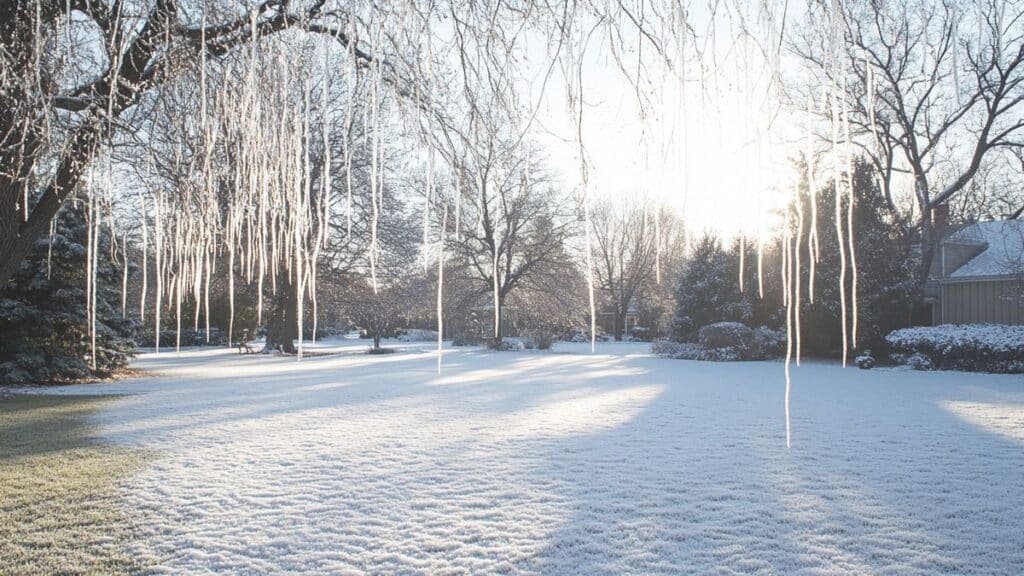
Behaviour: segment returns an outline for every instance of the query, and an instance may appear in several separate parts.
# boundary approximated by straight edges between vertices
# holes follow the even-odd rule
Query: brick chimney
[[[949,205],[946,203],[941,203],[932,208],[932,224],[935,236],[940,239],[944,234],[949,225]]]

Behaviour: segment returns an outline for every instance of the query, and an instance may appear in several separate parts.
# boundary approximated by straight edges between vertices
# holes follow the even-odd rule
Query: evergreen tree
[[[873,169],[862,160],[854,165],[852,182],[855,198],[853,213],[855,254],[857,266],[858,324],[858,349],[869,348],[876,352],[885,348],[884,337],[890,331],[907,325],[916,295],[916,285],[907,229],[889,207],[876,181]],[[815,266],[814,303],[808,298],[810,268],[808,244],[811,206],[806,182],[802,183],[799,197],[805,217],[804,233],[800,239],[802,296],[801,300],[802,348],[811,355],[837,355],[842,349],[841,313],[839,283],[841,260],[835,224],[835,200],[834,187],[830,181],[817,190],[819,258]],[[853,312],[850,300],[853,289],[853,275],[848,267],[846,278],[847,313],[848,325],[852,326]],[[847,200],[844,192],[840,208],[844,237],[847,238]],[[796,237],[797,230],[795,204],[791,210],[794,220],[790,225]],[[847,242],[847,265],[851,262]]]
[[[675,290],[676,310],[673,320],[673,334],[676,339],[682,341],[695,341],[699,328],[712,323],[726,321],[749,322],[753,314],[753,308],[747,294],[740,293],[738,281],[738,263],[734,254],[722,248],[717,237],[706,233],[694,246],[689,257],[684,264]]]
[[[96,343],[97,350],[96,371],[91,370],[91,350],[86,301],[86,257],[87,227],[83,209],[68,202],[58,217],[52,239],[45,236],[36,242],[32,251],[0,294],[0,384],[14,385],[68,382],[93,376],[104,376],[125,365],[134,347],[131,337],[133,329],[132,322],[121,318],[120,303],[121,268],[110,261],[111,247],[105,229],[101,234],[101,243],[99,247]]]

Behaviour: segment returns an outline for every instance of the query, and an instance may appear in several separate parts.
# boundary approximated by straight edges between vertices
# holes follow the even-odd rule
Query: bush
[[[720,322],[701,327],[698,332],[698,342],[704,347],[718,349],[732,347],[745,350],[751,350],[754,346],[754,332],[749,327],[737,322]]]
[[[731,347],[721,348],[709,348],[697,343],[682,343],[663,340],[652,342],[652,352],[657,355],[669,358],[676,359],[706,361],[734,361],[743,360],[736,349]]]
[[[862,354],[858,355],[855,359],[855,363],[858,368],[867,370],[873,368],[875,364],[875,359],[872,355],[871,350],[865,350]]]
[[[773,330],[765,326],[754,329],[754,347],[752,355],[752,359],[762,359],[777,358],[784,355],[786,346],[786,335],[784,331],[777,330]]]
[[[516,351],[523,350],[527,347],[524,344],[523,340],[516,338],[503,338],[505,339],[491,341],[489,344],[489,348],[496,351]]]
[[[886,341],[892,348],[894,361],[921,370],[939,369],[1001,373],[1024,373],[1024,326],[1014,326],[987,324],[945,325],[933,327],[919,327],[896,330],[886,336]]]
[[[438,333],[433,330],[412,328],[408,329],[396,330],[397,340],[404,342],[423,342],[436,341],[438,337]]]
[[[525,347],[529,349],[550,350],[557,339],[557,335],[553,332],[541,329],[537,329],[527,333],[522,340]]]
[[[763,360],[780,356],[785,349],[785,337],[784,333],[763,327],[752,329],[739,323],[731,322],[724,322],[706,326],[699,329],[699,343],[681,343],[666,341],[657,341],[652,344],[652,352],[658,355],[676,359],[719,361]]]

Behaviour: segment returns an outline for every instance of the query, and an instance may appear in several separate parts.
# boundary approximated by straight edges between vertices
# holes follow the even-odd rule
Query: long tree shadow
[[[104,415],[104,428],[118,437],[180,452],[159,465],[145,481],[176,500],[137,503],[156,518],[176,510],[155,543],[173,557],[192,537],[179,524],[206,535],[205,545],[221,549],[222,571],[246,570],[246,559],[258,558],[266,570],[330,571],[335,564],[369,572],[429,573],[441,570],[567,574],[963,572],[1020,573],[1023,490],[1017,485],[1024,469],[1021,443],[954,417],[944,402],[967,400],[1024,404],[1024,396],[1015,380],[983,376],[844,371],[832,365],[807,364],[794,372],[794,448],[785,449],[781,363],[719,364],[604,355],[519,354],[446,351],[444,371],[438,376],[435,356],[423,351],[383,357],[321,357],[296,365],[280,359],[240,360],[205,371],[192,366],[168,377],[135,383],[146,394],[122,400]],[[250,542],[252,533],[271,543],[286,526],[303,526],[304,546],[286,549]],[[323,555],[331,547],[345,549],[341,559]],[[384,559],[371,551],[383,544],[390,550]]]
[[[542,463],[536,474],[560,473],[559,485],[572,512],[530,563],[528,571],[548,574],[809,573],[955,573],[1020,574],[1024,568],[1024,486],[1024,445],[963,422],[942,407],[941,400],[968,393],[967,385],[1007,395],[1024,411],[1024,392],[1017,381],[973,375],[946,377],[929,374],[879,378],[826,365],[807,365],[794,375],[794,447],[787,451],[783,435],[781,364],[778,381],[765,381],[763,364],[708,364],[650,360],[627,360],[649,369],[643,380],[666,383],[665,392],[625,425],[594,435],[566,439],[551,447],[550,460]]]

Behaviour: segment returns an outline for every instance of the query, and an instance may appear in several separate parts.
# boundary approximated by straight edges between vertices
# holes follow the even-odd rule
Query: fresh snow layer
[[[398,354],[364,355],[365,344],[338,339],[307,348],[340,353],[302,360],[207,349],[142,355],[134,364],[159,376],[107,384],[62,388],[67,393],[132,393],[99,415],[101,428],[110,439],[157,450],[153,464],[124,487],[125,502],[141,531],[132,551],[152,563],[154,573],[193,574],[869,574],[1024,574],[1024,381],[1020,376],[844,369],[821,362],[793,369],[793,448],[785,449],[782,363],[707,363],[654,358],[639,344],[598,344],[598,354],[587,354],[588,345],[558,344],[554,352],[504,352],[446,348],[440,376],[429,344],[395,343]]]

